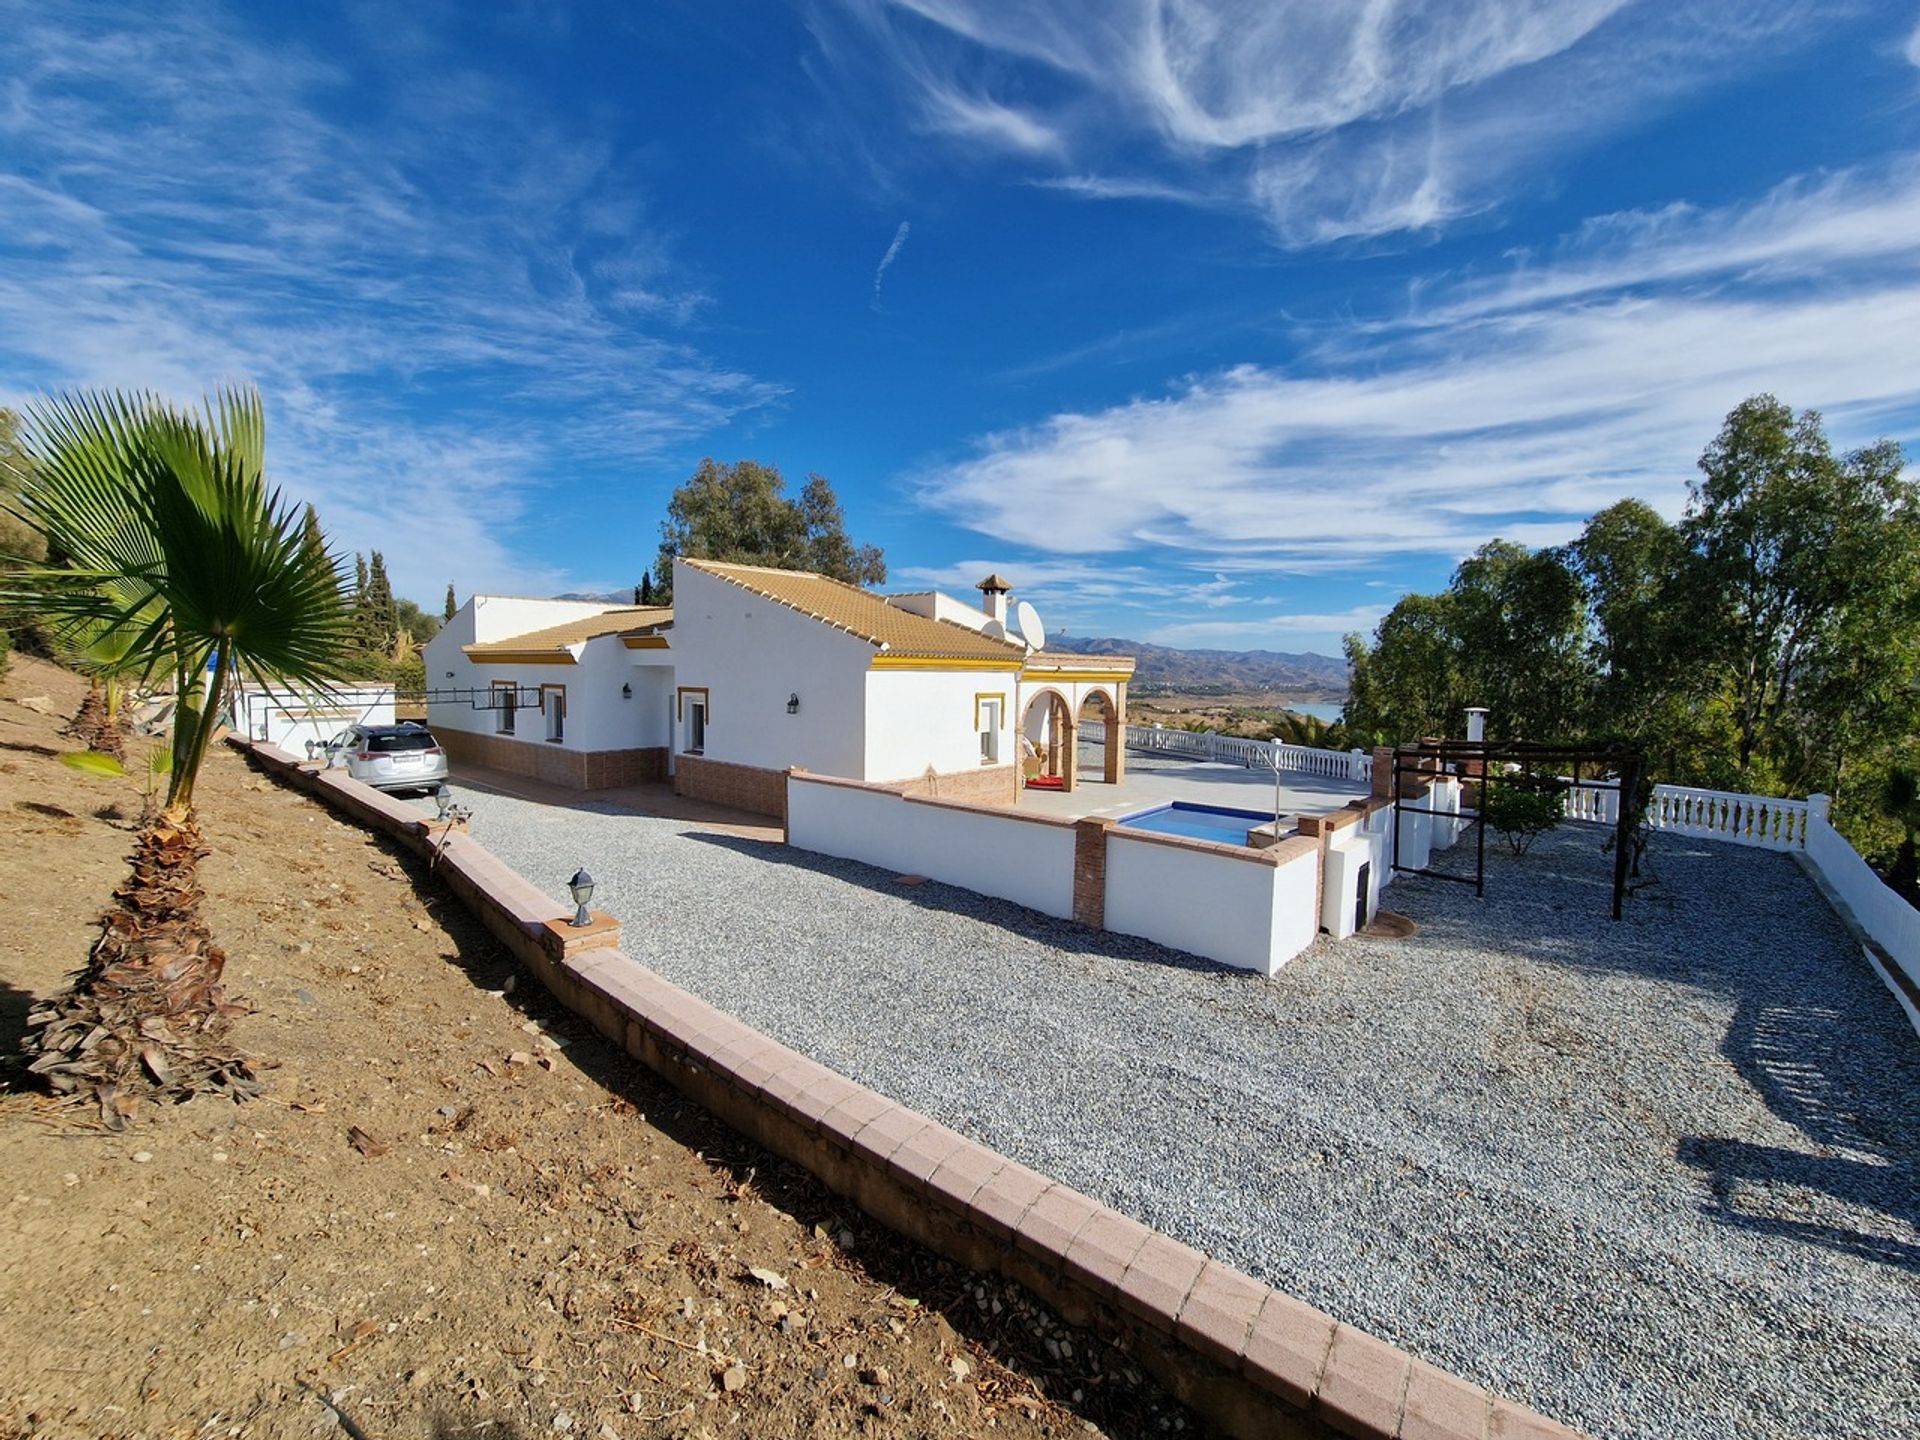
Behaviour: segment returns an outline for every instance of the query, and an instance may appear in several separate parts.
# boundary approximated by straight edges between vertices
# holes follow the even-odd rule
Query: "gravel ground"
[[[1270,981],[938,885],[901,888],[883,871],[592,805],[559,809],[479,794],[475,835],[556,894],[578,863],[591,868],[635,958],[826,1064],[1419,1355],[1602,1437],[1766,1437],[1818,1440],[1920,1433],[1920,1042],[1793,859],[1780,855],[1659,835],[1648,858],[1655,880],[1617,925],[1605,918],[1610,871],[1594,828],[1565,825],[1520,860],[1491,849],[1488,897],[1433,880],[1401,879],[1388,903],[1419,921],[1411,940],[1321,941]]]

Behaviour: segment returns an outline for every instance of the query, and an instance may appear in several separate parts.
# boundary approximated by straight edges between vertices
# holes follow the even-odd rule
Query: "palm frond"
[[[0,574],[0,613],[28,611],[49,622],[74,646],[100,646],[97,662],[107,669],[197,677],[217,655],[224,680],[234,667],[269,683],[323,685],[334,679],[351,630],[338,557],[305,543],[299,510],[265,481],[264,411],[257,391],[224,389],[198,413],[178,410],[150,395],[83,391],[30,406],[25,439],[36,462],[19,496],[18,512],[62,562]]]

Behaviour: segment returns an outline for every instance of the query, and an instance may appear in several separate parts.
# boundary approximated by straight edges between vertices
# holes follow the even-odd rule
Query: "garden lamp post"
[[[575,872],[568,885],[569,892],[577,907],[575,916],[569,923],[576,928],[589,926],[592,922],[588,906],[595,889],[595,881],[585,869],[581,868]]]

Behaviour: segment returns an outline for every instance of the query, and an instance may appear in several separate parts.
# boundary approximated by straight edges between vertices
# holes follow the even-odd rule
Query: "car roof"
[[[366,735],[389,735],[407,733],[425,733],[428,727],[417,722],[409,721],[391,725],[379,725],[359,724],[353,728]]]

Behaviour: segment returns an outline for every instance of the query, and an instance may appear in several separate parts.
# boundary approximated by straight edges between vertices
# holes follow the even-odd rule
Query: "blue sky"
[[[1195,645],[1327,650],[1495,534],[1542,544],[1568,538],[1590,511],[1630,493],[1677,515],[1697,456],[1730,406],[1759,389],[1823,411],[1841,443],[1920,436],[1920,8],[1711,0],[1404,3],[886,0],[595,5],[52,6],[0,1],[0,401],[74,385],[146,386],[186,399],[233,379],[263,388],[275,475],[350,549],[384,549],[401,593],[598,591],[631,584],[654,555],[664,500],[704,454],[832,478],[857,537],[884,545],[899,589],[1007,573],[1058,629]]]

